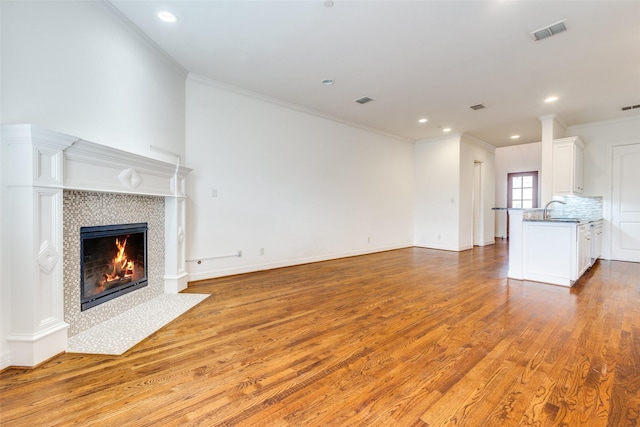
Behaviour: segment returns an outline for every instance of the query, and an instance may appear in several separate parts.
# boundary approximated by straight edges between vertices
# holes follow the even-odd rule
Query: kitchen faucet
[[[555,202],[558,203],[565,204],[566,206],[566,202],[559,200],[550,200],[545,206],[543,213],[543,219],[549,219],[549,214],[548,209],[551,204]]]

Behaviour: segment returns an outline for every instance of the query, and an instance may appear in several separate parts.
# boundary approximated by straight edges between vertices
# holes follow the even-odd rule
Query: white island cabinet
[[[523,229],[522,252],[522,265],[524,279],[554,284],[568,287],[573,285],[578,279],[591,265],[591,225],[587,223],[556,221],[524,221],[522,225]]]

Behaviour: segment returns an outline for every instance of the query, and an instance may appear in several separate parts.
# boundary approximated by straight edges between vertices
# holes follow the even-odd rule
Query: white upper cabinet
[[[584,190],[583,185],[583,160],[584,144],[577,136],[559,139],[553,141],[553,195],[560,195],[582,194]]]

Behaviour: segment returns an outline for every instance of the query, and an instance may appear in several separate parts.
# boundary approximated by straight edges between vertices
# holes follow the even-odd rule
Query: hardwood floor
[[[258,426],[446,426],[634,426],[640,424],[640,264],[601,261],[572,289],[506,279],[507,246],[502,240],[495,245],[459,253],[413,248],[193,283],[186,292],[212,294],[208,299],[121,356],[62,354],[34,370],[7,369],[0,374],[0,425],[13,426],[103,425],[108,426]]]

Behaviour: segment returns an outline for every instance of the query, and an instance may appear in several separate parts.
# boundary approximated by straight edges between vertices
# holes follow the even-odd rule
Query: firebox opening
[[[138,223],[88,227],[81,227],[80,231],[81,253],[81,311],[83,311],[140,288],[147,286],[147,223]]]

